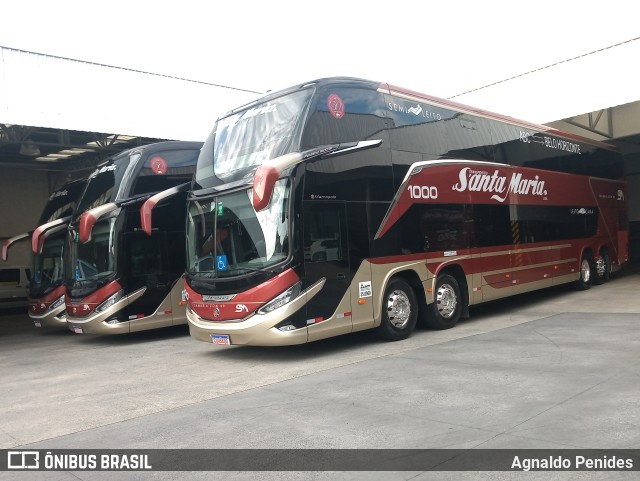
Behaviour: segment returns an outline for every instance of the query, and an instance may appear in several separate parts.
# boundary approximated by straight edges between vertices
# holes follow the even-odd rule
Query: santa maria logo
[[[459,192],[481,192],[492,193],[491,199],[501,202],[505,201],[510,193],[522,195],[531,195],[539,197],[544,197],[548,194],[545,188],[545,182],[536,175],[532,178],[528,178],[519,172],[513,172],[509,181],[506,175],[501,175],[500,171],[496,169],[492,174],[485,171],[478,171],[467,167],[460,170],[459,175],[459,182],[452,186],[453,190]]]

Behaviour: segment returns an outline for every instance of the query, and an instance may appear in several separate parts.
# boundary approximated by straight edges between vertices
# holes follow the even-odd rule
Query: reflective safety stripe
[[[325,318],[321,317],[317,317],[312,319],[307,319],[306,323],[309,325],[321,322],[325,320]],[[336,314],[335,318],[340,318],[351,317],[352,313],[350,312],[344,312],[342,313]]]

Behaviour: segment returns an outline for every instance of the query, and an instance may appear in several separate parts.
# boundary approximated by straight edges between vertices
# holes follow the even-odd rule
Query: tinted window
[[[304,168],[306,169],[304,191],[306,200],[350,200],[371,201],[384,200],[389,201],[393,196],[393,179],[388,150],[382,147],[358,151],[332,157],[323,158],[307,162]]]
[[[522,140],[528,140],[523,131],[517,127],[501,122],[494,122],[491,131],[492,138],[495,145],[494,158],[495,161],[511,165],[518,166],[528,165],[530,158],[530,143]]]
[[[305,203],[304,222],[305,231],[304,248],[305,260],[313,262],[341,261],[345,258],[346,248],[346,232],[344,227],[345,223],[342,215],[343,204],[322,202],[317,204],[311,203]]]
[[[468,206],[474,221],[474,225],[471,242],[473,247],[486,247],[513,244],[513,240],[509,210],[509,205],[503,205],[477,204]]]
[[[74,181],[53,192],[46,204],[39,221],[39,225],[41,225],[72,214],[78,199],[84,188],[84,181]]]
[[[0,285],[17,285],[20,281],[20,273],[19,269],[0,269]]]
[[[449,120],[445,123],[449,157],[462,159],[492,161],[494,157],[494,148],[491,133],[491,121],[486,119],[465,114],[459,114],[454,118]]]
[[[530,206],[522,205],[516,207],[516,215],[519,222],[520,242],[538,242],[564,240],[578,238],[585,238],[595,235],[597,229],[598,209],[593,207],[539,206]]]
[[[391,149],[430,154],[437,157],[446,155],[450,149],[446,139],[445,124],[455,119],[456,113],[452,111],[421,102],[397,97],[385,96],[386,115],[391,119],[393,128],[390,132]]]
[[[388,120],[385,116],[382,94],[374,90],[366,89],[335,86],[317,93],[301,140],[301,150],[306,150],[321,145],[358,141],[381,138],[388,126]]]
[[[575,140],[555,136],[545,133],[512,126],[498,122],[492,124],[492,134],[496,147],[495,161],[517,166],[522,166],[569,173],[615,179],[621,178],[624,173],[624,164],[621,155],[616,151],[600,148]]]
[[[135,278],[134,285],[140,283],[144,284],[144,279],[149,275],[160,275],[164,272],[163,260],[167,258],[164,251],[164,235],[159,235],[149,236],[141,232],[135,233],[127,233],[126,236],[127,266],[129,270],[129,275]],[[143,278],[141,282],[136,278]]]
[[[403,254],[462,249],[469,247],[469,236],[472,225],[471,220],[468,216],[467,206],[460,204],[414,204],[409,209],[391,230],[397,230],[397,233],[390,232],[391,236],[397,235],[399,239],[400,249]]]
[[[199,150],[171,150],[159,152],[149,156],[144,162],[134,186],[129,196],[133,196],[144,193],[161,191],[177,185],[191,181],[194,173]]]

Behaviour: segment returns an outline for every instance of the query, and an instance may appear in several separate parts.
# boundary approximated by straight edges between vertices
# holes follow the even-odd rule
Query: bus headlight
[[[97,312],[103,312],[112,306],[117,302],[123,297],[124,292],[122,289],[112,295],[103,302],[96,307],[95,310]]]
[[[65,296],[63,295],[60,297],[50,305],[49,310],[53,310],[56,309],[64,304],[65,298]]]
[[[296,298],[300,294],[301,290],[301,282],[298,282],[292,286],[256,311],[257,314],[266,314],[274,310],[287,304]]]

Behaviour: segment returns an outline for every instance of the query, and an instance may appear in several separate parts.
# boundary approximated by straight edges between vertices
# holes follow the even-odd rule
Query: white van
[[[0,308],[27,307],[28,303],[27,299],[29,282],[31,273],[30,268],[25,266],[10,266],[6,267],[0,267]]]

